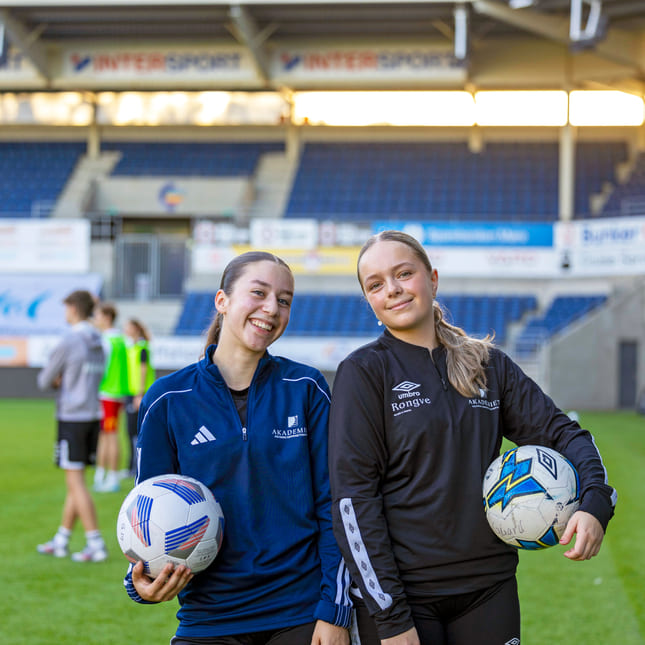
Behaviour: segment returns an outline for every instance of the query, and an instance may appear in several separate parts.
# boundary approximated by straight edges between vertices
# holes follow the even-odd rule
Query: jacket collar
[[[417,355],[422,354],[426,356],[430,355],[434,361],[445,354],[445,347],[441,345],[431,351],[425,347],[406,342],[395,337],[390,331],[386,329],[383,332],[380,338],[385,345],[400,352],[407,353],[411,355]]]
[[[216,344],[212,344],[207,347],[204,357],[199,362],[199,366],[200,370],[214,380],[219,386],[228,387],[225,382],[218,367],[213,363],[212,358],[214,352],[217,346]],[[272,355],[267,350],[259,361],[254,374],[251,385],[252,385],[267,372],[274,359]]]

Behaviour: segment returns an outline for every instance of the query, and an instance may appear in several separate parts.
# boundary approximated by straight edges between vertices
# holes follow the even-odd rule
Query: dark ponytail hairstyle
[[[235,284],[242,274],[247,266],[254,263],[265,261],[273,262],[287,269],[291,275],[291,270],[287,263],[277,256],[271,253],[263,251],[249,251],[233,258],[227,265],[222,275],[219,289],[223,291],[226,295],[230,295]],[[209,327],[207,332],[204,353],[209,346],[218,342],[223,318],[222,314],[216,311],[214,318]]]

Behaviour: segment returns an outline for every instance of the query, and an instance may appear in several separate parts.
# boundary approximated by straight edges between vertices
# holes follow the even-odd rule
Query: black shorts
[[[516,579],[513,577],[484,590],[420,602],[416,600],[408,600],[421,645],[520,645],[520,610]],[[381,645],[374,622],[370,617],[366,607],[360,599],[355,599],[357,630],[359,639],[357,645]]]
[[[54,462],[59,467],[66,470],[81,470],[87,465],[95,464],[98,438],[100,429],[100,421],[64,421],[58,420],[58,435],[55,450]]]
[[[175,636],[170,640],[170,645],[310,645],[316,623],[312,622],[306,624],[279,629],[245,634],[203,638],[191,638]]]

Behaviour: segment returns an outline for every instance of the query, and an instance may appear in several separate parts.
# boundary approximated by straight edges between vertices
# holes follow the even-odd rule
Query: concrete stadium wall
[[[564,409],[611,410],[620,408],[619,350],[621,341],[635,341],[637,345],[636,390],[637,396],[645,387],[645,280],[631,289],[613,296],[608,305],[566,333],[554,339],[546,351],[549,367],[548,390],[558,405]]]

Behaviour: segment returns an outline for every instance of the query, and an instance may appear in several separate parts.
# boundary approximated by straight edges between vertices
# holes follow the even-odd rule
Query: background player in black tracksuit
[[[581,482],[581,507],[571,518],[560,542],[567,545],[576,533],[575,543],[563,555],[573,560],[587,560],[598,553],[615,504],[616,493],[607,483],[605,470],[590,433],[568,418],[518,366],[487,340],[474,339],[445,321],[435,297],[439,279],[420,243],[404,233],[389,230],[369,239],[359,254],[358,275],[365,297],[386,330],[377,340],[354,351],[340,365],[334,382],[330,424],[330,465],[335,533],[357,589],[357,619],[361,644],[450,645],[519,644],[520,614],[515,574],[518,558],[516,550],[499,540],[488,527],[482,504],[482,481],[488,465],[499,454],[503,436],[518,444],[542,444],[562,452],[577,468]]]

